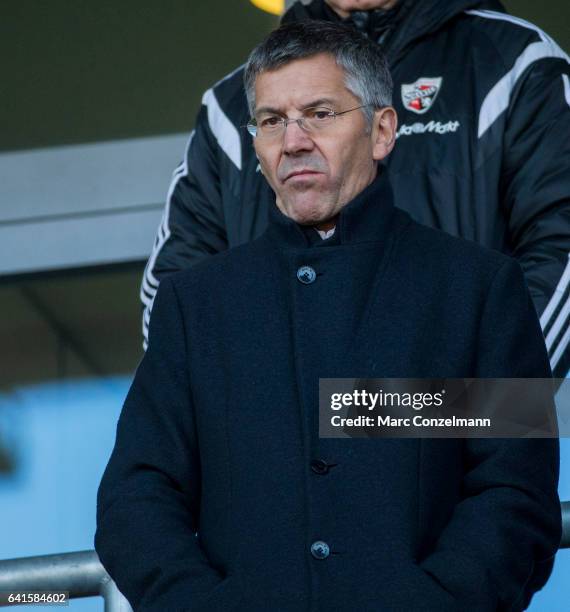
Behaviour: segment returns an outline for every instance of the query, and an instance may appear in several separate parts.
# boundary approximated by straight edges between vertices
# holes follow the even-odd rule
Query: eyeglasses
[[[288,118],[275,114],[267,113],[263,113],[259,119],[253,118],[247,123],[246,128],[251,135],[256,138],[261,138],[269,140],[283,136],[288,124],[293,122],[297,123],[300,128],[309,133],[320,131],[332,125],[336,117],[372,105],[368,104],[359,106],[343,111],[337,112],[325,107],[311,107],[303,110],[300,118]]]

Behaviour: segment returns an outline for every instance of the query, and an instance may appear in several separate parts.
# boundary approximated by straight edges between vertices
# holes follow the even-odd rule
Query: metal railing
[[[104,612],[132,612],[131,607],[102,566],[95,551],[76,552],[14,559],[0,561],[0,592],[45,591],[68,592],[70,598],[75,598],[99,596],[104,597]],[[562,502],[562,522],[563,532],[560,548],[570,548],[570,501]],[[15,605],[0,602],[0,606],[5,605]]]
[[[559,548],[570,548],[570,501],[566,501],[561,503],[562,511],[562,536],[560,546]]]
[[[94,550],[4,560],[0,561],[0,593],[34,591],[69,592],[69,599],[98,596],[103,597],[105,612],[132,612],[130,605],[118,589],[101,564]],[[0,606],[15,605],[5,601],[0,602]]]

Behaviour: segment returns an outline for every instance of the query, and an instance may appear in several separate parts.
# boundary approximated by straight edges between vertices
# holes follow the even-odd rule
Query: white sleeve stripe
[[[486,96],[481,107],[479,116],[478,137],[481,138],[484,134],[498,118],[509,107],[512,92],[518,80],[523,73],[532,63],[545,58],[554,58],[563,59],[570,63],[570,57],[557,45],[551,41],[543,41],[529,44],[523,52],[517,59],[512,69],[499,80]]]
[[[165,210],[158,228],[157,229],[156,241],[145,269],[145,277],[147,277],[150,282],[158,287],[158,281],[152,271],[154,268],[157,257],[165,243],[170,236],[169,220],[170,210],[170,204],[173,191],[181,177],[185,175],[185,172],[180,172],[173,180],[169,189]]]
[[[171,234],[169,225],[170,209],[171,201],[175,187],[180,179],[188,174],[188,166],[187,162],[190,146],[194,136],[194,129],[190,134],[186,147],[183,161],[174,172],[167,194],[165,209],[159,226],[151,254],[144,270],[142,285],[139,293],[141,301],[145,306],[143,314],[142,328],[143,334],[143,349],[146,350],[148,343],[148,323],[154,300],[159,284],[158,279],[154,276],[153,271],[157,258],[162,248],[167,241]]]
[[[187,162],[189,149],[195,132],[191,132],[187,145],[183,162],[176,168],[168,191],[165,209],[157,234],[154,245],[143,275],[143,280],[140,292],[140,298],[145,307],[143,315],[143,335],[144,339],[143,346],[146,350],[148,335],[148,322],[150,318],[150,313],[159,283],[153,273],[157,257],[171,234],[169,225],[170,207],[174,190],[179,180],[188,174],[188,167]],[[209,126],[220,147],[236,167],[241,171],[241,144],[239,132],[222,110],[212,88],[205,92],[201,103],[206,106]],[[232,76],[242,68],[242,65],[219,82],[223,81]]]
[[[159,282],[156,278],[153,273],[154,266],[158,255],[167,240],[170,236],[170,231],[168,225],[165,225],[164,220],[165,222],[166,210],[157,231],[157,239],[154,245],[149,259],[145,268],[144,279],[153,285],[158,287]]]
[[[570,282],[570,253],[568,256],[568,262],[566,266],[555,290],[550,300],[540,318],[540,323],[543,330],[545,329],[549,322],[552,315],[557,308]]]
[[[142,324],[143,344],[143,351],[147,352],[146,351],[148,347],[148,343],[147,339],[148,337],[148,330],[143,320]]]
[[[145,308],[144,311],[142,321],[143,346],[143,350],[146,351],[148,346],[149,322],[150,324],[150,309],[152,306],[152,301],[150,308]]]
[[[150,285],[148,280],[145,275],[142,282],[140,294],[141,301],[148,306],[152,306],[152,301],[158,289],[158,286],[155,287]]]
[[[145,292],[141,290],[140,297],[141,301],[144,305],[145,307],[143,311],[143,316],[144,316],[148,310],[149,314],[151,312],[153,303],[154,297],[149,297]]]
[[[202,99],[202,104],[207,107],[208,120],[210,128],[220,147],[236,167],[241,171],[241,143],[239,133],[237,129],[222,110],[215,95],[213,90],[209,89],[205,93]]]
[[[570,314],[570,295],[563,307],[558,315],[546,337],[546,345],[549,352],[553,346],[555,340],[562,330],[564,325],[567,321],[568,317]]]
[[[570,326],[566,331],[561,340],[556,350],[553,354],[551,358],[551,369],[554,370],[558,363],[561,357],[567,348],[570,341]]]
[[[541,59],[550,58],[564,59],[570,64],[570,57],[558,46],[554,40],[538,27],[531,23],[519,18],[499,12],[484,10],[467,10],[467,14],[493,20],[505,21],[534,31],[540,36],[541,42],[531,43],[517,59],[513,67],[491,90],[483,102],[479,116],[478,136],[481,137],[504,111],[508,108],[511,94],[518,79],[521,75],[532,63]]]
[[[566,101],[570,107],[570,80],[568,76],[569,75],[563,74],[562,77],[564,90]]]
[[[148,300],[153,300],[151,299],[155,296],[151,294],[150,294],[146,288],[141,286],[141,298],[145,298]]]
[[[146,274],[142,276],[150,288],[155,290],[158,289],[158,285],[159,285],[158,281],[154,280],[154,282],[150,277],[149,279],[149,275]]]
[[[143,275],[143,281],[140,292],[140,298],[145,307],[143,319],[143,335],[144,339],[143,346],[146,351],[148,331],[146,323],[150,320],[150,313],[159,282],[153,273],[157,257],[171,234],[169,225],[170,207],[174,190],[179,180],[188,174],[188,167],[187,162],[189,149],[194,135],[194,129],[190,134],[183,161],[174,171],[172,180],[168,191],[165,209],[150,256]],[[221,109],[212,88],[203,95],[202,104],[207,107],[208,121],[211,131],[222,149],[238,169],[241,170],[241,143],[239,134],[236,128]],[[218,82],[218,84],[235,75],[244,66],[240,66]]]
[[[170,209],[172,196],[178,182],[182,177],[188,174],[187,160],[188,156],[189,148],[193,139],[194,131],[192,131],[189,137],[184,155],[184,161],[180,169],[174,173],[167,194],[165,209],[157,233],[157,241],[152,251],[146,266],[144,275],[148,281],[157,287],[159,283],[152,272],[157,258],[163,246],[170,236],[169,218],[170,214]]]
[[[154,287],[150,286],[150,291],[148,285],[148,280],[144,279],[141,286],[141,298],[145,298],[145,297],[149,300],[153,299],[155,294],[158,287]]]
[[[149,287],[156,290],[157,289],[159,284],[157,280],[156,282],[149,278],[148,275],[144,277]]]

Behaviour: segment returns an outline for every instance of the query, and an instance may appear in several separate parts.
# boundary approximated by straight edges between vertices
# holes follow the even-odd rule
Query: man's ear
[[[256,158],[258,162],[256,169],[256,171],[260,172],[263,176],[264,175],[263,170],[261,163],[255,144],[255,138],[253,144]]]
[[[377,161],[381,161],[391,152],[394,147],[396,139],[397,125],[398,121],[396,112],[393,107],[385,107],[375,111],[373,120],[372,129],[373,159]]]

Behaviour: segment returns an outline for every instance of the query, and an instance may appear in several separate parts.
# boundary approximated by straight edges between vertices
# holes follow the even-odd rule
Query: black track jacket
[[[417,221],[514,256],[521,265],[540,318],[553,371],[564,377],[570,364],[568,347],[570,336],[570,58],[547,34],[528,22],[508,15],[497,0],[423,0],[413,3],[384,44],[394,79],[394,104],[399,116],[398,142],[387,162],[397,205],[410,213]],[[266,228],[268,209],[274,205],[274,195],[259,171],[250,136],[242,127],[249,118],[240,67],[205,93],[195,127],[190,136],[183,162],[175,171],[162,220],[144,276],[140,295],[144,304],[143,331],[146,339],[152,304],[161,278],[192,265],[204,257],[252,240]],[[336,18],[321,0],[316,0],[306,7],[298,1],[282,19]]]

